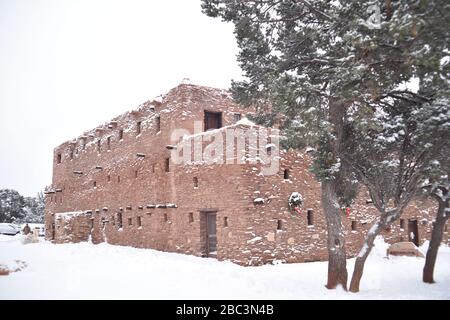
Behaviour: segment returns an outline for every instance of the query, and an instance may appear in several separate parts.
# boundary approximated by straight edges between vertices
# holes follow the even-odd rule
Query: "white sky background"
[[[51,182],[53,148],[65,141],[74,138],[120,114],[136,107],[141,103],[169,90],[179,84],[184,77],[190,78],[193,83],[215,87],[229,88],[231,79],[239,79],[241,73],[236,61],[237,47],[233,33],[233,26],[202,14],[199,0],[0,0],[0,188],[12,188],[27,196],[33,196]]]

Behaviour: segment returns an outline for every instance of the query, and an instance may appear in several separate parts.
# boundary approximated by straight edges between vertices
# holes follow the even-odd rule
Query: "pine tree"
[[[35,216],[37,217],[36,220],[37,223],[44,223],[45,203],[45,197],[43,192],[41,191],[37,193],[36,200],[36,207]]]
[[[44,219],[45,201],[44,197],[42,192],[39,192],[36,197],[24,197],[25,203],[24,209],[25,215],[21,220],[24,224],[25,222],[30,223],[43,223]]]
[[[450,162],[449,158],[450,150],[450,146],[447,145],[440,150],[436,161],[430,169],[432,169],[428,176],[429,179],[424,183],[423,190],[425,191],[425,195],[434,199],[438,202],[438,208],[433,226],[430,243],[426,255],[422,278],[425,283],[434,283],[434,269],[440,244],[441,244],[446,223],[450,216]]]
[[[36,197],[23,197],[18,191],[7,189],[0,189],[0,222],[13,223],[43,223],[44,219],[45,201],[43,193],[39,192]]]
[[[377,235],[388,227],[402,215],[403,211],[413,198],[417,196],[431,176],[440,172],[443,165],[448,166],[448,148],[450,144],[450,111],[448,101],[448,92],[443,89],[432,98],[421,97],[416,99],[411,98],[407,101],[389,99],[393,108],[376,109],[370,117],[364,116],[370,121],[370,125],[349,121],[347,131],[350,137],[342,155],[343,160],[353,167],[360,181],[368,188],[374,205],[379,210],[379,217],[367,234],[363,247],[356,259],[354,271],[350,286],[351,291],[359,291],[359,284],[363,273],[364,265]],[[359,117],[357,110],[351,117]]]
[[[256,106],[260,112],[256,119],[260,124],[269,125],[278,124],[287,135],[286,146],[299,147],[316,144],[314,172],[322,185],[322,200],[327,221],[329,263],[327,288],[333,288],[340,284],[346,288],[347,276],[343,235],[339,207],[350,202],[355,193],[352,175],[357,174],[362,183],[368,184],[355,164],[361,159],[351,157],[357,152],[349,147],[357,137],[363,141],[364,126],[372,128],[374,114],[386,114],[387,120],[395,125],[395,109],[400,106],[408,110],[408,105],[429,107],[439,100],[445,104],[446,92],[438,98],[435,94],[448,85],[449,65],[441,62],[449,55],[449,5],[444,1],[390,2],[392,1],[331,1],[319,0],[312,2],[304,0],[259,1],[203,0],[202,7],[206,14],[233,23],[240,50],[238,60],[246,78],[244,81],[231,83],[235,99],[242,104]],[[389,163],[385,159],[373,157],[369,165],[374,165],[383,173],[377,184],[383,184],[392,190],[405,188],[407,183],[400,178],[403,174],[389,175]],[[400,86],[414,77],[420,79],[420,93]],[[400,160],[394,156],[401,144],[385,145],[384,155],[389,155],[391,160]],[[388,129],[374,127],[373,140]],[[361,149],[359,155],[373,155],[374,148]],[[401,117],[412,118],[405,110]],[[359,279],[352,291],[358,291]],[[378,191],[374,190],[372,197],[376,198]]]
[[[13,223],[20,223],[25,215],[25,211],[24,209],[25,205],[25,201],[23,197],[17,191],[8,189],[0,189],[0,222]]]

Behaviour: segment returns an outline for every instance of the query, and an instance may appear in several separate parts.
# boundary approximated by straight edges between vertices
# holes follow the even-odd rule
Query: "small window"
[[[139,121],[136,123],[136,135],[142,134],[141,133],[141,123],[143,122]]]
[[[199,178],[195,177],[193,179],[194,188],[198,188],[198,179]]]
[[[120,213],[117,213],[117,220],[118,228],[122,228],[122,213],[118,212]]]
[[[353,220],[352,222],[351,220],[351,229],[352,231],[356,231],[357,229],[357,222]]]
[[[167,213],[164,213],[164,221],[167,222],[168,222],[168,217]]]
[[[137,223],[138,227],[141,227],[142,225],[141,216],[138,216],[137,219]]]
[[[74,156],[74,149],[71,148],[69,152],[70,152],[70,159],[73,160]]]
[[[135,178],[138,178],[138,170],[135,170],[134,175]]]
[[[282,220],[278,220],[277,223],[277,230],[282,230],[283,226]]]
[[[155,173],[155,164],[153,164],[151,168],[152,169],[152,173]]]
[[[97,141],[97,151],[100,152],[101,152],[101,141],[99,138]]]
[[[110,182],[111,181],[111,177],[109,174],[107,177],[107,181]]]
[[[120,183],[121,181],[121,179],[119,175],[117,178],[117,182]]]
[[[93,187],[96,188],[97,186],[97,182],[95,181],[93,181]]]
[[[82,138],[82,150],[85,150],[86,144],[86,138]]]
[[[194,217],[192,212],[190,212],[189,215],[189,223],[193,223],[194,221]]]
[[[107,150],[111,150],[111,137],[108,137],[107,140]]]
[[[61,164],[62,160],[62,156],[61,153],[58,153],[57,156],[57,164]]]
[[[289,176],[289,171],[290,170],[286,169],[284,171],[284,179],[287,180],[289,179],[290,175]]]
[[[165,172],[170,172],[170,158],[166,158],[165,161]]]
[[[241,120],[241,114],[239,113],[234,113],[234,123],[236,123]]]
[[[160,132],[161,130],[161,123],[160,116],[157,116],[156,119],[156,132]]]
[[[222,114],[219,112],[211,112],[205,111],[204,114],[204,131],[206,131],[221,128],[222,126]]]
[[[128,225],[131,226],[132,226],[132,218],[128,218]]]
[[[224,217],[223,222],[224,227],[228,227],[228,217]]]
[[[309,226],[315,225],[314,224],[313,210],[308,210],[307,213],[307,221]]]
[[[120,140],[118,141],[123,140],[123,136],[124,130],[122,129],[119,130],[119,135],[118,140]]]
[[[400,228],[403,229],[404,229],[405,225],[405,223],[404,219],[400,219]]]

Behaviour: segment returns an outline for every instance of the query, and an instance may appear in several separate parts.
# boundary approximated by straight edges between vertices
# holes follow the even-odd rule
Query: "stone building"
[[[159,99],[146,102],[133,111],[126,113],[55,148],[52,185],[46,190],[46,238],[57,243],[87,241],[154,249],[233,261],[242,265],[259,265],[276,261],[289,262],[327,260],[326,224],[320,200],[320,185],[309,170],[311,163],[311,150],[278,150],[276,142],[278,138],[276,130],[256,126],[244,118],[251,110],[236,105],[226,91],[182,83]],[[416,201],[407,208],[401,220],[383,235],[388,242],[412,241],[419,245],[429,238],[436,209],[435,204]],[[361,191],[354,205],[343,213],[347,251],[350,258],[358,252],[365,234],[377,216],[366,191]],[[295,192],[301,193],[303,200],[302,204],[296,211],[288,205],[288,199]],[[269,168],[267,158],[272,161],[272,172],[264,173]],[[246,137],[240,145],[236,133]],[[199,144],[203,152],[199,155],[194,152]],[[224,154],[217,152],[223,146]],[[444,238],[448,241],[447,231]]]

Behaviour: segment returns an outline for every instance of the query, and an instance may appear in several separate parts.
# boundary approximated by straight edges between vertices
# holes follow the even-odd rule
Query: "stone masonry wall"
[[[52,186],[46,191],[46,239],[53,239],[56,243],[86,241],[90,239],[93,243],[107,242],[112,244],[154,249],[202,256],[206,254],[206,235],[205,212],[217,211],[217,259],[229,260],[242,265],[258,265],[275,261],[292,262],[305,262],[327,259],[326,242],[326,222],[322,211],[320,185],[309,170],[311,163],[311,153],[304,151],[281,151],[280,166],[275,175],[261,175],[261,161],[251,159],[239,164],[193,162],[189,164],[177,164],[172,161],[167,162],[173,155],[171,150],[176,143],[171,136],[175,129],[183,129],[194,138],[209,134],[202,132],[204,111],[222,112],[222,126],[248,130],[248,126],[234,125],[236,112],[242,116],[253,111],[234,104],[228,93],[222,90],[184,84],[173,89],[161,99],[144,103],[136,110],[126,113],[55,148]],[[357,254],[364,236],[378,215],[369,202],[367,191],[361,190],[357,201],[351,208],[349,218],[342,212],[349,258]],[[417,201],[408,207],[403,217],[404,229],[397,224],[383,234],[389,243],[408,239],[408,219],[418,219],[419,239],[421,243],[430,236],[431,225],[436,209],[435,203]],[[288,207],[288,197],[293,192],[301,192],[304,201],[301,213],[291,212]],[[288,169],[288,179],[284,178]],[[444,240],[448,242],[448,232]]]

